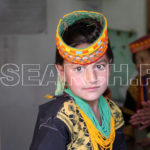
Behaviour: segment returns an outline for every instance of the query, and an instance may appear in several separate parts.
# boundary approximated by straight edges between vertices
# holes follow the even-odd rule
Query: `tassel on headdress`
[[[65,82],[62,82],[61,78],[60,77],[58,73],[57,80],[56,88],[55,92],[55,96],[62,95],[64,90],[65,84]]]

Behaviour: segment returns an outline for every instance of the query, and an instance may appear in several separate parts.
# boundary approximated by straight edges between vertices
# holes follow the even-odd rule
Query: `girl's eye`
[[[79,72],[83,69],[81,68],[83,67],[79,66],[74,69],[78,72]]]
[[[100,64],[96,66],[98,69],[103,70],[105,66],[104,64]]]

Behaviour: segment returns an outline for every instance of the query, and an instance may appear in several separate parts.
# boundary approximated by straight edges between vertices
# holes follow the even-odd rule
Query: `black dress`
[[[66,94],[63,95],[55,97],[47,103],[40,106],[39,108],[39,112],[37,121],[31,146],[30,145],[30,150],[93,150],[92,145],[86,125],[77,107],[76,106],[75,101],[71,97]],[[115,140],[113,146],[113,150],[127,150],[126,146],[123,133],[122,132],[123,125],[124,123],[120,109],[110,100],[106,99],[110,107],[113,118],[114,116],[115,122],[115,128],[116,130],[115,135],[116,133]]]

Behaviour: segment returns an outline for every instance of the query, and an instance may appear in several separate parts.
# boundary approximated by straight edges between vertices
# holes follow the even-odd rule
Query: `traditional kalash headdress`
[[[106,51],[108,46],[108,42],[107,27],[107,21],[105,17],[101,14],[97,12],[85,11],[75,11],[66,15],[59,21],[56,33],[56,43],[57,49],[58,49],[61,56],[66,60],[73,63],[80,64],[85,65],[83,64],[88,64],[92,63],[96,61],[105,54]],[[95,42],[94,42],[87,47],[85,48],[75,48],[68,45],[63,41],[62,36],[63,31],[69,26],[70,26],[76,22],[77,21],[84,18],[90,18],[95,19],[98,21],[99,21],[103,28],[101,33]]]
[[[131,43],[130,44],[129,46],[130,48],[131,53],[136,53],[140,51],[147,50],[149,47],[150,49],[150,35],[145,35],[147,36],[142,37]]]
[[[84,65],[93,63],[94,62],[101,58],[105,53],[108,47],[107,23],[107,21],[103,14],[97,12],[87,11],[75,11],[66,15],[59,21],[56,33],[56,45],[60,55],[66,60],[73,63],[78,64]],[[98,38],[91,44],[87,47],[83,48],[78,48],[72,47],[67,44],[63,41],[62,36],[63,32],[70,26],[79,20],[83,19],[86,18],[91,18],[96,20],[101,23],[102,29],[102,30]],[[108,150],[106,149],[112,150],[112,146],[114,141],[115,135],[115,129],[114,124],[115,126],[114,120],[110,114],[111,119],[108,125],[110,128],[108,129],[110,132],[108,137],[107,138],[95,127],[91,121],[79,107],[79,110],[81,114],[84,119],[88,129],[92,145],[94,150],[99,150],[98,145],[100,146],[102,150]],[[57,89],[56,87],[55,95],[61,95],[63,91],[64,83],[62,83],[60,78],[58,74],[57,85]],[[110,111],[109,109],[105,109],[106,112],[106,110]],[[105,121],[103,121],[104,125]]]

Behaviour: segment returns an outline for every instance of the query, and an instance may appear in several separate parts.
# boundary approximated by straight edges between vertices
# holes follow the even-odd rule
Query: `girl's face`
[[[109,68],[109,61],[106,55],[105,54],[102,58],[95,62],[91,64],[85,65],[74,64],[65,60],[63,66],[57,65],[58,70],[60,74],[61,79],[67,84],[72,92],[77,96],[87,101],[93,101],[98,100],[101,95],[103,94],[107,87],[108,83],[110,69]],[[77,46],[76,48],[81,48],[86,47],[90,44],[85,43]]]
[[[138,72],[139,72],[141,76],[145,76],[150,68],[150,53],[149,52],[145,50],[146,51],[143,51],[136,53],[135,59],[136,63],[136,68]]]

